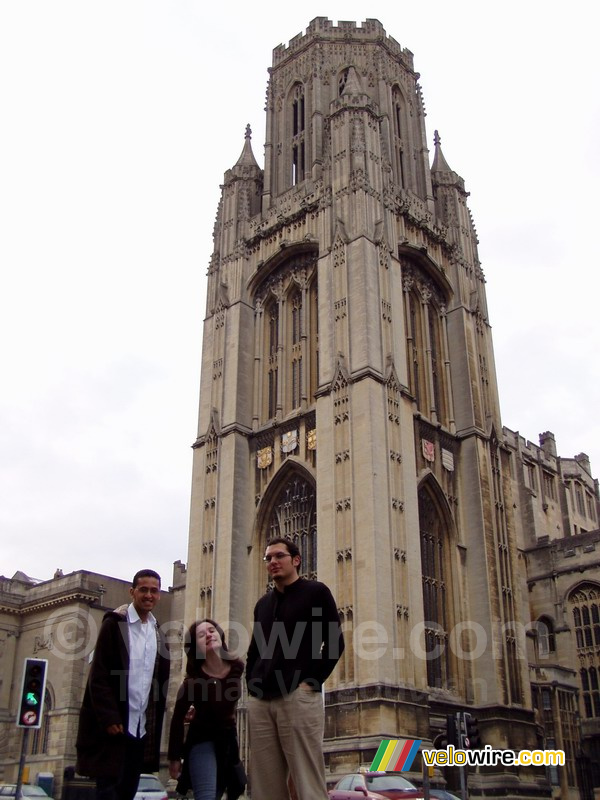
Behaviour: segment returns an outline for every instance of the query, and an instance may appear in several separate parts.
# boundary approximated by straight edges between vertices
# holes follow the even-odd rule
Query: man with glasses
[[[246,674],[249,695],[248,704],[251,752],[251,789],[257,800],[282,800],[289,797],[288,780],[292,781],[298,800],[326,800],[327,792],[322,745],[324,729],[323,684],[334,668],[345,648],[336,603],[328,587],[320,582],[300,578],[298,572],[301,562],[300,550],[292,541],[285,538],[277,538],[268,542],[263,559],[275,587],[263,596],[255,606],[253,635],[248,652]]]

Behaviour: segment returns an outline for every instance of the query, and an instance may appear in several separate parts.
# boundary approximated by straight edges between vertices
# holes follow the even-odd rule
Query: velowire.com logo
[[[416,754],[418,751],[422,740],[410,739],[401,739],[389,740],[383,739],[378,749],[370,768],[371,771],[389,771],[400,772],[410,770]]]

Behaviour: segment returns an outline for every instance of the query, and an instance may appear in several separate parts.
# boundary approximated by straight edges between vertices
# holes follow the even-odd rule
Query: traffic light
[[[463,749],[480,749],[482,745],[481,739],[478,727],[478,720],[468,712],[464,712],[462,715],[462,727]]]
[[[43,709],[43,703],[45,690],[47,667],[48,661],[44,659],[26,658],[24,663],[23,678],[17,720],[17,726],[25,728],[40,728]]]

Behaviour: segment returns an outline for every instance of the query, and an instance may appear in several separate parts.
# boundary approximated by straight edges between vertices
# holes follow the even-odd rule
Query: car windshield
[[[411,790],[415,788],[411,782],[398,775],[383,774],[385,775],[365,775],[366,779],[367,787],[375,792],[387,790]]]
[[[163,787],[158,779],[152,776],[141,776],[139,782],[138,787],[138,791],[163,791]]]

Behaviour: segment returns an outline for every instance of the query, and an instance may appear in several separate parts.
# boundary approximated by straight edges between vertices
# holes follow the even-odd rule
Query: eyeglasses
[[[265,555],[263,559],[264,562],[269,563],[273,560],[279,561],[288,556],[292,557],[290,553],[282,552],[276,552],[276,553]]]

